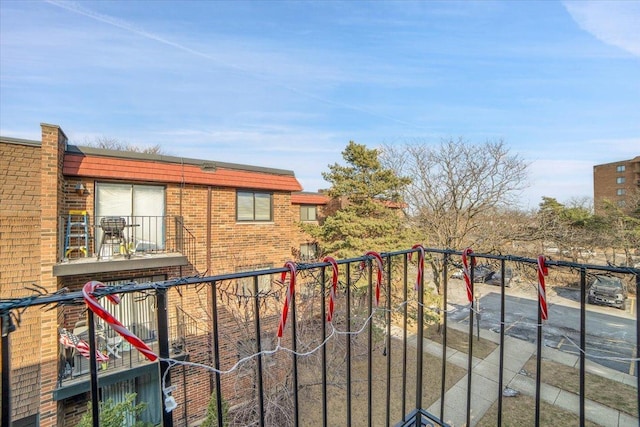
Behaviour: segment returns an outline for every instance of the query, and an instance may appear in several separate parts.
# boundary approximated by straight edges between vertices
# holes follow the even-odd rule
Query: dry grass
[[[415,408],[416,400],[416,349],[410,345],[407,349],[406,382],[403,388],[403,349],[401,340],[392,340],[392,348],[384,353],[384,347],[379,346],[372,351],[372,389],[371,418],[373,426],[386,425],[387,403],[387,387],[390,387],[389,409],[388,413],[391,425],[397,424],[405,415]],[[338,366],[339,360],[333,360],[334,367],[328,378],[327,396],[328,414],[327,425],[339,425],[362,426],[367,425],[369,407],[368,402],[368,359],[366,353],[359,353],[355,350],[352,363],[351,376],[352,395],[351,399],[351,421],[347,419],[346,367],[342,364]],[[310,359],[303,366],[300,384],[304,384],[300,396],[301,423],[308,426],[322,425],[321,386],[319,382],[321,373],[320,364]],[[438,400],[441,390],[441,374],[442,364],[441,359],[424,353],[423,360],[422,408],[426,408]],[[448,364],[446,372],[445,388],[449,389],[465,375],[464,369]],[[387,364],[390,359],[391,380],[387,384]],[[403,408],[403,395],[406,401]]]
[[[507,397],[503,398],[503,406],[502,425],[506,427],[511,426],[531,426],[535,425],[535,398],[523,395],[519,395],[515,397]],[[568,412],[545,402],[541,402],[540,421],[540,426],[578,426],[580,420],[578,415],[573,413]],[[477,425],[479,427],[492,427],[497,425],[498,403],[496,402],[487,412]],[[584,426],[591,427],[596,427],[599,425],[587,420]]]
[[[602,376],[589,373],[585,373],[585,398],[600,403],[605,406],[615,409],[628,414],[632,416],[637,417],[638,392],[636,388],[621,383]],[[559,363],[542,359],[542,382],[576,394],[580,393],[579,374],[579,370]],[[535,379],[536,373],[536,358],[531,358],[524,367]]]
[[[464,353],[468,354],[469,342],[469,334],[455,329],[449,328],[447,330],[447,346]],[[497,344],[491,341],[481,338],[478,340],[474,335],[473,340],[473,356],[478,358],[483,359],[493,352],[498,346]],[[438,330],[436,325],[430,325],[424,329],[424,336],[428,339],[442,344],[443,336]]]

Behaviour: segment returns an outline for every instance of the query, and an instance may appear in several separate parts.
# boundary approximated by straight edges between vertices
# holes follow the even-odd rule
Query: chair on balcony
[[[122,358],[121,357],[120,353],[122,350],[123,338],[110,328],[104,335],[105,337],[105,345],[108,356],[113,356],[118,359]]]

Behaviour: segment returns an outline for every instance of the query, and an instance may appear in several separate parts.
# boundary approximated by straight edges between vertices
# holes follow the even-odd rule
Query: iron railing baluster
[[[158,349],[160,358],[170,358],[169,339],[169,324],[167,306],[167,289],[159,288],[156,293],[156,297],[158,337]],[[171,384],[171,379],[169,363],[165,361],[160,361],[160,376],[164,379],[160,386],[169,387]],[[173,427],[173,415],[171,411],[162,410],[163,427]],[[165,409],[164,401],[162,405]]]
[[[256,350],[259,354],[262,350],[261,335],[259,300],[260,296],[259,283],[259,276],[253,276],[253,284],[254,318],[254,322],[256,341]],[[257,378],[256,378],[258,390],[259,425],[262,427],[265,425],[264,412],[263,365],[263,357],[261,353],[257,358]]]
[[[210,288],[212,303],[212,327],[213,341],[214,363],[214,367],[216,371],[214,374],[215,381],[216,403],[216,408],[218,416],[217,419],[218,427],[223,427],[224,420],[223,416],[224,412],[223,407],[223,399],[221,383],[220,364],[220,347],[218,323],[217,292],[216,286],[218,282],[214,281],[211,284]]]
[[[402,369],[402,421],[406,421],[407,408],[406,405],[407,375],[407,343],[408,309],[408,304],[403,304],[403,332],[402,351],[403,353],[402,358],[403,362]],[[408,301],[408,254],[404,253],[403,256],[403,301]]]
[[[367,364],[368,368],[367,373],[367,426],[372,427],[373,393],[372,387],[373,351],[373,322],[374,324],[373,311],[374,288],[373,281],[373,267],[374,261],[372,260],[367,261],[368,267],[368,308],[367,312],[369,316],[371,316],[367,329]]]
[[[506,271],[504,258],[501,261],[501,283],[500,306],[501,307],[500,314],[500,341],[499,358],[498,404],[497,425],[500,427],[502,424],[503,396],[504,382],[504,353],[505,331],[505,296],[506,292],[505,287],[505,275]]]
[[[466,425],[471,426],[471,395],[472,389],[473,345],[474,309],[475,311],[474,298],[474,272],[475,258],[473,254],[471,254],[469,273],[470,279],[470,294],[471,298],[469,316],[468,350],[467,382],[466,399]]]
[[[346,369],[346,387],[347,409],[347,425],[352,425],[352,375],[351,368],[352,370],[351,339],[351,263],[346,263],[346,275],[347,279],[346,284],[346,324],[347,332],[345,336],[346,338],[346,360],[347,364]]]
[[[444,420],[444,413],[446,389],[447,357],[447,333],[448,323],[447,325],[448,313],[447,307],[448,301],[448,266],[450,259],[450,253],[443,253],[443,269],[442,273],[443,277],[442,292],[442,307],[443,311],[442,318],[442,339],[441,382],[440,407],[440,419]]]
[[[87,310],[88,333],[90,356],[89,362],[90,372],[90,384],[92,408],[92,421],[93,427],[100,427],[99,412],[100,409],[99,404],[100,401],[97,368],[97,361],[95,356],[97,350],[94,314],[92,310]]]
[[[323,345],[321,349],[321,359],[322,381],[322,425],[326,427],[328,425],[327,392],[327,355],[326,346]],[[326,279],[326,267],[322,266],[320,273],[321,275],[320,281],[321,285],[320,287],[321,291],[321,314],[322,318],[326,318],[326,293],[325,289]],[[326,332],[327,325],[324,321],[321,331],[322,343],[327,339]],[[330,282],[330,292],[332,292],[332,285]]]
[[[391,299],[392,294],[391,271],[392,265],[391,261],[392,257],[390,255],[387,259],[387,290],[386,294],[387,310],[385,314],[386,326],[386,338],[384,352],[385,350],[387,364],[386,371],[386,426],[389,427],[391,422],[390,418],[391,414],[391,361],[392,357],[391,348],[391,317],[392,303]]]

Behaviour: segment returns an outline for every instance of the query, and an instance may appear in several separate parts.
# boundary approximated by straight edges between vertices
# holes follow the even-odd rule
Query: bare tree
[[[121,141],[116,138],[105,137],[104,136],[91,139],[85,140],[85,145],[92,147],[121,151],[135,152],[149,154],[164,154],[162,147],[158,144],[151,146],[140,146],[123,141]]]
[[[382,161],[385,166],[394,170],[397,175],[411,177],[414,181],[407,187],[404,199],[417,234],[427,244],[439,247],[458,248],[472,246],[478,250],[489,250],[493,248],[485,240],[486,230],[491,228],[494,234],[500,228],[490,224],[489,220],[499,209],[507,210],[515,205],[521,190],[525,188],[527,164],[518,156],[510,153],[503,141],[473,145],[460,138],[459,140],[442,140],[439,144],[416,143],[399,146],[385,145],[382,151]],[[434,273],[439,273],[440,267],[433,264]]]

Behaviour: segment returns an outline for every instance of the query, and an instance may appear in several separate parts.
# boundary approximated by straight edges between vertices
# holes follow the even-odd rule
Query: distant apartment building
[[[640,201],[640,156],[637,156],[632,159],[597,165],[593,166],[594,198],[594,205],[596,214],[602,213],[603,205],[605,201],[611,202],[625,211],[630,213],[637,209]]]
[[[318,193],[305,193],[292,171],[203,160],[100,149],[70,145],[63,131],[57,125],[41,124],[42,137],[39,141],[0,137],[0,273],[0,299],[21,298],[32,294],[36,284],[42,292],[79,291],[87,281],[96,280],[115,287],[123,283],[160,281],[195,275],[250,271],[281,266],[290,259],[314,259],[319,249],[299,228],[301,222],[319,222],[328,198]],[[81,338],[87,334],[86,310],[80,305],[43,310],[31,309],[23,312],[20,325],[11,335],[11,417],[15,426],[75,426],[86,407],[89,383],[88,360],[60,344],[66,330]],[[135,392],[148,406],[143,419],[157,426],[161,421],[162,403],[158,387],[158,365],[147,361],[105,327],[100,340],[111,357],[100,372],[101,398],[123,399],[123,393]],[[209,309],[192,288],[168,293],[169,338],[172,357],[211,364],[206,320]],[[159,337],[154,304],[151,298],[135,298],[133,294],[119,304],[117,316],[124,325],[152,348],[157,348]],[[176,371],[194,386],[181,400],[189,399],[189,412],[175,411],[175,426],[186,426],[204,417],[211,389],[207,373]],[[234,346],[245,339],[234,325],[230,308],[229,315],[218,320],[234,345],[221,356],[223,363],[234,364],[239,358]],[[238,280],[228,291],[240,299],[254,292],[245,280]],[[272,286],[268,280],[260,288]],[[226,395],[235,395],[231,387]]]

